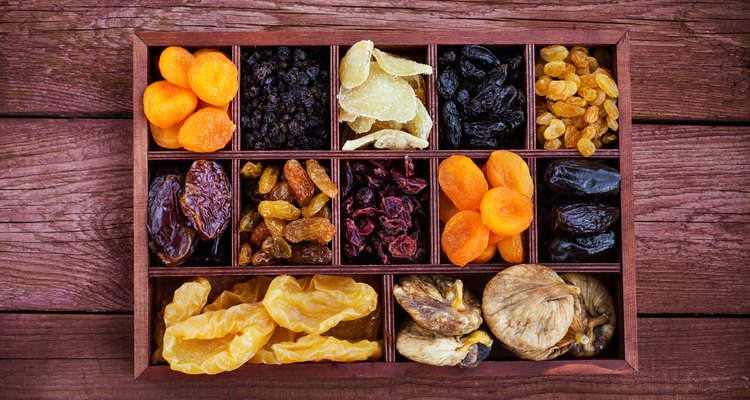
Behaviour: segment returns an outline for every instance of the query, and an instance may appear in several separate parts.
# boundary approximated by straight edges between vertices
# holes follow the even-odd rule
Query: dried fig
[[[489,355],[493,340],[485,331],[478,330],[464,336],[443,336],[422,327],[413,320],[408,320],[397,333],[396,340],[396,347],[399,353],[413,361],[436,366],[458,366],[466,368],[474,368]]]
[[[602,351],[607,345],[614,334],[616,323],[616,316],[612,297],[602,282],[595,278],[587,275],[576,273],[561,274],[562,279],[580,289],[583,308],[587,315],[587,322],[585,333],[588,339],[587,343],[578,344],[571,347],[570,352],[573,356],[581,358],[594,356]]]

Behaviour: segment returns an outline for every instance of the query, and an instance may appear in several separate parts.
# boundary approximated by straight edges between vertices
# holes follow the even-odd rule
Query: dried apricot
[[[480,207],[482,221],[488,228],[497,234],[505,236],[510,236],[519,234],[528,228],[534,216],[532,200],[516,190],[504,187],[497,187],[488,191],[482,199]]]
[[[488,179],[493,188],[501,186],[510,188],[518,191],[530,198],[534,195],[534,186],[527,163],[520,157],[517,154],[504,150],[494,151],[490,156],[487,163],[487,173]]]
[[[462,210],[478,210],[483,197],[488,189],[488,185],[481,170],[470,158],[459,155],[452,155],[441,162],[438,171],[438,180],[440,187],[456,206]]]
[[[233,62],[226,57],[218,53],[209,52],[196,57],[188,72],[188,78],[190,86],[197,96],[208,103],[217,106],[222,106],[229,103],[235,96],[238,90],[239,85],[238,72],[236,67]]]
[[[480,256],[473,260],[474,263],[486,263],[491,261],[494,257],[497,251],[497,245],[494,243],[489,243],[485,249]]]
[[[439,202],[438,206],[439,210],[439,217],[442,222],[446,223],[456,214],[460,211],[441,189],[439,192]]]
[[[164,80],[155,82],[149,85],[144,91],[143,100],[144,112],[148,120],[154,125],[161,128],[168,128],[182,121],[195,111],[197,104],[197,96],[189,89],[184,88]]]
[[[226,104],[222,106],[217,106],[207,103],[202,100],[198,99],[198,103],[196,109],[197,110],[203,109],[209,107],[218,109],[228,113],[229,109],[229,103]]]
[[[490,231],[482,222],[482,215],[475,211],[461,211],[452,217],[446,224],[441,237],[441,246],[443,251],[452,263],[460,266],[464,266],[468,263],[474,260],[482,254],[488,245]]]
[[[179,149],[183,147],[179,142],[179,129],[183,126],[184,121],[166,128],[161,128],[150,123],[149,124],[152,137],[158,146],[168,149]]]
[[[232,138],[235,127],[226,112],[213,108],[206,108],[196,112],[187,119],[179,131],[179,141],[186,150],[197,152],[212,152],[224,148]]]
[[[523,263],[524,259],[524,253],[522,237],[519,234],[502,238],[497,244],[497,249],[500,253],[501,257],[507,262],[515,264]]]
[[[194,57],[198,57],[204,54],[214,53],[223,55],[227,58],[227,54],[219,50],[210,48],[203,48],[195,51],[193,54]]]
[[[188,80],[188,71],[192,65],[195,58],[190,52],[181,47],[171,46],[163,50],[159,58],[158,64],[161,75],[169,82],[185,88],[190,88]]]

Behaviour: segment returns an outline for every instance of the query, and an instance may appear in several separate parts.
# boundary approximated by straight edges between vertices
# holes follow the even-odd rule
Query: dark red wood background
[[[0,398],[210,398],[233,397],[286,398],[402,398],[621,397],[750,397],[750,99],[750,3],[743,1],[698,2],[632,1],[618,5],[575,1],[565,5],[477,2],[368,2],[330,1],[281,3],[269,2],[191,2],[180,6],[145,0],[127,8],[102,0],[93,2],[53,1],[0,1],[0,295]],[[622,28],[631,31],[638,314],[640,372],[628,376],[491,378],[477,380],[420,378],[308,380],[283,376],[273,381],[232,381],[215,379],[186,382],[133,381],[132,374],[132,63],[131,34],[134,30],[205,31],[384,29],[434,29],[441,26],[464,30],[509,27]]]

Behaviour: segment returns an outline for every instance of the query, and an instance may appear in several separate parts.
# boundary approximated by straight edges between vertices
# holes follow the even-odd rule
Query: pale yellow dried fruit
[[[431,129],[432,129],[433,123],[428,111],[422,103],[417,98],[415,101],[417,105],[417,111],[415,117],[404,125],[404,127],[408,132],[421,139],[428,140]]]
[[[376,121],[373,125],[370,130],[372,132],[376,132],[384,129],[401,130],[404,124],[394,121]]]
[[[421,149],[429,146],[429,142],[412,135],[406,132],[388,129],[384,129],[364,136],[360,138],[349,140],[343,144],[342,150],[356,150],[365,147],[370,144],[377,142],[381,147],[376,148],[403,149],[416,148]],[[391,145],[395,147],[388,147]]]
[[[424,80],[422,75],[413,75],[409,76],[404,76],[403,79],[411,86],[414,91],[416,97],[425,105],[426,99],[425,95],[426,93],[426,89]]]
[[[372,63],[369,76],[364,83],[352,89],[343,88],[338,95],[340,107],[351,113],[381,120],[391,120],[404,123],[413,119],[416,113],[416,104],[414,91],[404,79],[389,75],[382,70],[376,63]]]
[[[364,117],[358,117],[353,121],[346,123],[354,132],[359,134],[363,133],[368,132],[376,121],[374,118]]]
[[[373,42],[368,40],[363,40],[356,43],[350,48],[340,62],[339,76],[341,83],[344,88],[351,89],[360,85],[366,81],[370,72],[370,62],[371,56],[374,46]]]
[[[378,49],[374,49],[372,53],[380,67],[387,73],[394,76],[410,76],[420,74],[432,74],[432,69],[429,65],[423,64],[382,51]]]
[[[343,109],[343,108],[339,107],[339,113],[338,118],[340,122],[351,122],[357,119],[357,115],[353,114],[350,113]]]

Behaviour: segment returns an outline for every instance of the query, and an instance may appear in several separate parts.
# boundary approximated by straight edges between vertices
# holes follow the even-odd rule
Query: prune
[[[168,173],[157,177],[152,181],[149,191],[148,214],[149,247],[154,254],[158,256],[162,263],[168,266],[175,266],[180,265],[187,261],[193,252],[197,241],[195,230],[190,227],[179,206],[179,198],[182,193],[182,177],[175,173]]]
[[[494,67],[500,65],[500,61],[491,51],[484,47],[476,45],[468,45],[463,47],[461,51],[462,55],[471,60],[475,61],[479,61],[487,66]]]
[[[609,256],[616,243],[615,233],[611,231],[596,234],[596,235],[576,237],[556,237],[547,242],[546,245],[550,258],[552,262],[579,262],[598,261],[604,259]]]
[[[547,168],[545,174],[545,185],[558,194],[591,198],[599,198],[616,195],[620,188],[620,174],[617,170],[602,163],[588,160],[570,160],[554,160]]]
[[[454,102],[450,101],[447,101],[442,108],[442,121],[443,131],[441,136],[448,139],[447,142],[451,148],[456,148],[460,147],[462,135],[461,121],[458,110]]]
[[[439,76],[438,83],[439,81],[438,90],[440,96],[444,99],[448,100],[452,98],[456,91],[458,87],[458,75],[453,67],[447,67]]]
[[[575,201],[553,206],[548,217],[550,226],[554,231],[576,235],[598,233],[608,230],[619,220],[620,214],[619,208],[605,204],[597,203]]]
[[[184,191],[180,198],[180,205],[183,212],[202,239],[207,241],[214,240],[223,233],[231,219],[231,197],[228,180],[221,166],[213,161],[197,160],[191,166],[186,176]]]
[[[292,264],[331,264],[332,255],[331,250],[327,246],[309,243],[311,244],[295,244],[291,246],[292,252],[291,258],[287,261]]]

